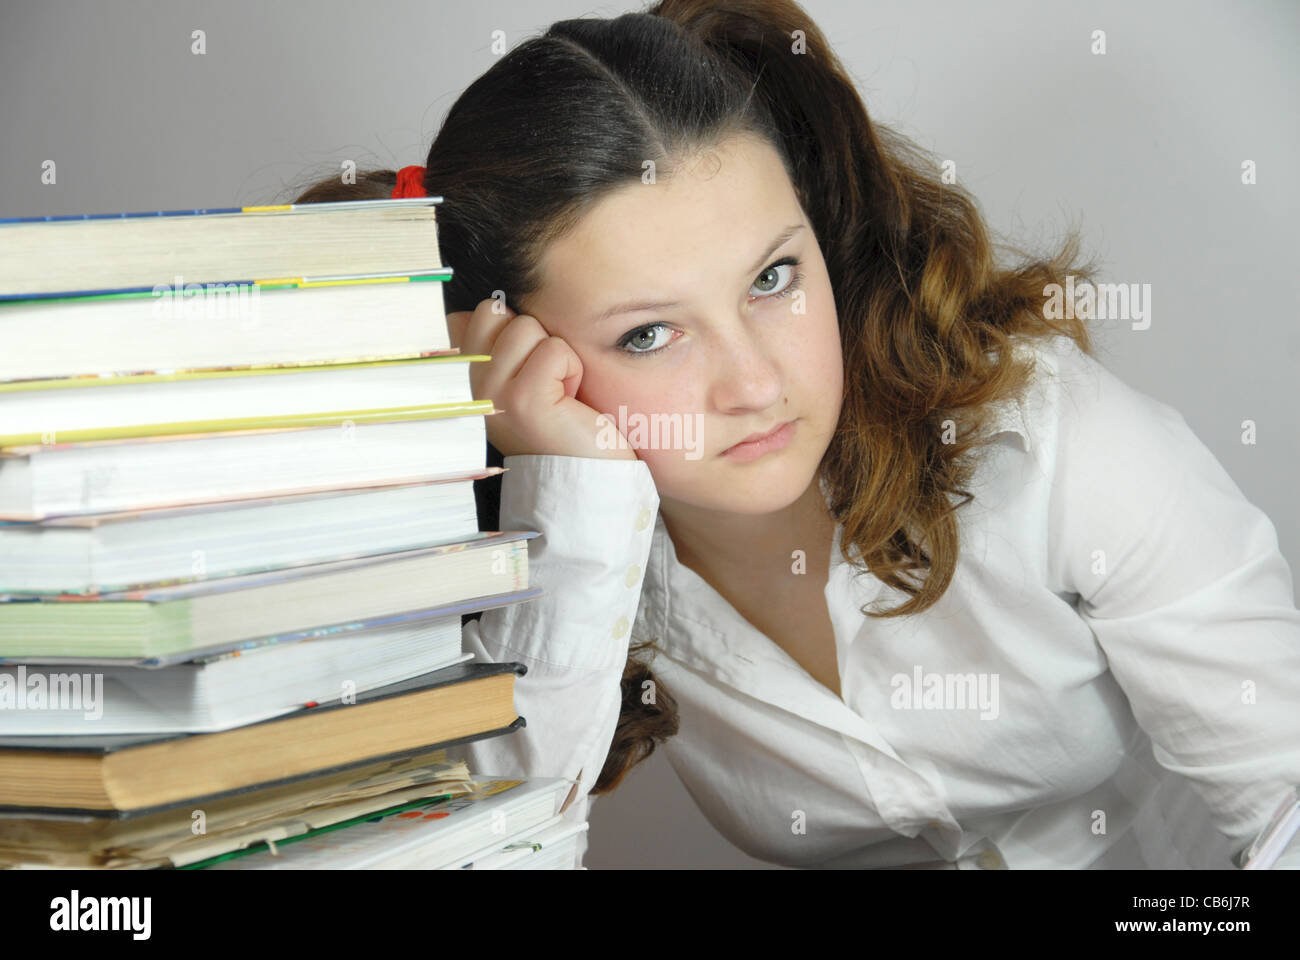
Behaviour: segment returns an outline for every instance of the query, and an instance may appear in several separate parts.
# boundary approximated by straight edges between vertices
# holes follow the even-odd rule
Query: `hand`
[[[472,312],[460,311],[447,314],[451,343],[464,354],[489,354],[493,360],[470,364],[471,389],[475,400],[491,399],[500,412],[485,417],[488,440],[504,457],[531,454],[636,460],[636,455],[611,420],[575,398],[584,372],[579,357],[562,338],[549,335],[534,316],[518,314],[503,305],[504,313],[494,312],[495,299],[482,300]]]

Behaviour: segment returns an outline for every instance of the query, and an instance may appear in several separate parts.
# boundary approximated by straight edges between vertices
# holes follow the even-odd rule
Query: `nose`
[[[737,320],[714,328],[719,331],[710,344],[709,358],[711,406],[722,414],[759,413],[774,409],[779,403],[785,386],[782,365],[775,349],[762,340],[761,333],[743,315]]]

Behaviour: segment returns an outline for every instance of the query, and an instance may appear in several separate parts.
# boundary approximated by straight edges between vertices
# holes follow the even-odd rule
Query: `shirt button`
[[[628,631],[628,620],[626,616],[621,616],[614,626],[612,634],[615,639],[621,638]]]
[[[638,515],[636,525],[637,531],[642,531],[651,523],[651,513],[648,508],[643,507]]]
[[[1001,858],[993,851],[986,850],[979,855],[977,859],[977,864],[981,869],[990,870],[996,870],[1000,868],[1002,864]]]
[[[640,575],[640,567],[634,564],[629,566],[625,578],[625,582],[628,587],[634,587]]]

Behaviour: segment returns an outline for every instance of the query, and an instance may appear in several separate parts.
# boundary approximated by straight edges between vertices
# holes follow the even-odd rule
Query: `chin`
[[[652,468],[657,490],[662,498],[671,499],[698,509],[734,514],[757,516],[774,513],[788,507],[804,494],[815,472],[816,465],[782,463],[769,470],[754,469],[759,463],[729,464],[714,457],[714,464],[695,472],[672,470],[670,476],[662,476]],[[737,466],[746,468],[738,471]]]

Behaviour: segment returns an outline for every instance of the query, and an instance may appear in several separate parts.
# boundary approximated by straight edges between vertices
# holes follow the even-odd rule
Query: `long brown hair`
[[[1091,353],[1087,325],[1076,317],[1053,322],[1043,316],[1044,287],[1072,274],[1082,281],[1092,277],[1092,266],[1075,265],[1079,240],[1072,230],[1055,256],[1039,259],[1010,247],[1021,263],[1003,268],[974,199],[959,184],[946,182],[935,160],[896,132],[871,121],[847,72],[811,18],[792,0],[663,0],[646,11],[613,18],[564,20],[516,46],[469,86],[453,105],[427,155],[425,189],[446,199],[439,209],[439,243],[456,276],[445,287],[448,311],[468,310],[500,289],[514,310],[539,288],[539,254],[608,192],[641,179],[644,159],[655,159],[658,177],[670,176],[674,161],[738,132],[757,133],[777,150],[820,244],[837,305],[845,369],[841,420],[821,464],[846,563],[856,546],[863,568],[909,597],[897,608],[863,614],[884,618],[922,612],[940,599],[954,575],[959,545],[956,509],[973,499],[968,490],[991,403],[1022,393],[1034,370],[1011,350],[1020,339],[1066,335]],[[641,702],[655,644],[632,642],[622,682],[623,704],[613,742],[592,794],[606,792],[679,728],[677,704],[660,681],[652,704]],[[394,170],[362,172],[351,185],[330,177],[301,193],[299,203],[388,196],[396,181]],[[480,497],[480,522],[495,530],[498,484]]]

